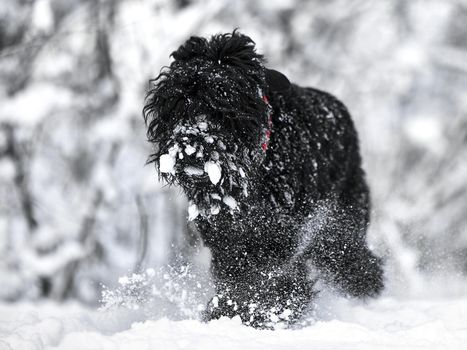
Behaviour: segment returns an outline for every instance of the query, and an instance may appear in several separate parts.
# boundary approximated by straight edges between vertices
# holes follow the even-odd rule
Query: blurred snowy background
[[[373,207],[370,243],[387,261],[388,293],[395,295],[465,295],[467,264],[467,0],[259,0],[2,0],[0,4],[0,300],[9,301],[46,299],[71,300],[96,306],[101,296],[102,284],[113,288],[121,276],[143,268],[176,267],[196,258],[201,245],[195,244],[186,223],[186,202],[179,192],[159,184],[153,167],[144,165],[151,148],[146,142],[141,110],[149,79],[170,62],[169,54],[191,35],[207,35],[239,29],[253,38],[268,59],[269,66],[285,73],[292,81],[332,92],[347,104],[359,129],[365,167],[372,190]]]

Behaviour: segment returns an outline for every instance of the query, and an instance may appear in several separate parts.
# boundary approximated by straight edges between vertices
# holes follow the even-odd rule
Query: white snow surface
[[[188,220],[191,221],[195,219],[199,214],[199,210],[196,204],[192,203],[191,202],[188,208],[188,211],[189,215]]]
[[[176,162],[174,157],[173,157],[168,154],[165,154],[161,156],[159,161],[160,163],[160,172],[163,173],[174,173],[174,167]]]
[[[221,168],[219,164],[211,161],[209,161],[205,163],[204,167],[204,171],[208,173],[211,182],[215,185],[218,183],[221,178],[222,174],[222,172]]]
[[[224,196],[223,198],[223,202],[231,208],[229,209],[233,209],[232,210],[237,208],[237,203],[235,199],[233,197],[229,196]]]
[[[244,349],[340,349],[453,349],[457,350],[464,349],[467,342],[467,298],[427,300],[415,299],[399,300],[388,296],[364,304],[343,299],[334,300],[332,305],[322,305],[317,311],[319,318],[306,328],[294,329],[258,330],[241,325],[239,318],[230,319],[226,318],[206,323],[191,319],[176,321],[165,318],[153,320],[139,320],[127,310],[98,311],[74,304],[38,303],[0,304],[0,350],[74,349],[78,350],[119,349],[131,350],[148,349]]]

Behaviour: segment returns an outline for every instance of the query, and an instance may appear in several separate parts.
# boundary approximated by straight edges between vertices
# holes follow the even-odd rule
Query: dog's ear
[[[283,74],[275,70],[270,69],[266,69],[265,72],[266,82],[268,85],[270,90],[281,93],[289,92],[288,91],[290,88],[290,82],[287,77]]]

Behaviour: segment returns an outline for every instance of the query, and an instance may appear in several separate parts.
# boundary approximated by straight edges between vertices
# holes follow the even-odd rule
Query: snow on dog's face
[[[271,108],[262,92],[265,88],[265,73],[262,56],[255,52],[254,43],[249,37],[234,32],[215,36],[208,40],[194,36],[172,54],[175,60],[153,81],[154,87],[149,91],[144,109],[145,120],[148,125],[148,140],[154,144],[154,152],[148,162],[155,163],[161,177],[170,184],[176,184],[182,187],[190,200],[189,218],[193,219],[200,215],[207,218],[217,215],[222,211],[231,212],[239,211],[242,199],[249,195],[249,180],[264,158],[269,136],[268,121]]]

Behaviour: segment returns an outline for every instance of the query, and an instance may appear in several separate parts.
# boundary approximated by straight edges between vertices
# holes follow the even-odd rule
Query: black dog
[[[311,88],[304,88],[290,83],[281,73],[265,68],[263,56],[257,53],[252,39],[235,31],[231,33],[215,35],[209,40],[193,36],[171,55],[175,60],[155,79],[146,99],[144,115],[148,128],[148,140],[154,144],[154,152],[149,160],[155,163],[161,177],[169,183],[181,186],[190,201],[189,219],[194,220],[203,240],[212,251],[212,272],[218,294],[208,303],[205,319],[239,315],[244,323],[258,327],[270,327],[276,322],[294,323],[306,313],[314,294],[310,267],[319,273],[319,277],[345,294],[356,297],[377,296],[383,288],[383,274],[380,259],[373,255],[366,245],[366,231],[369,221],[369,192],[361,165],[357,134],[346,107],[330,94]]]

